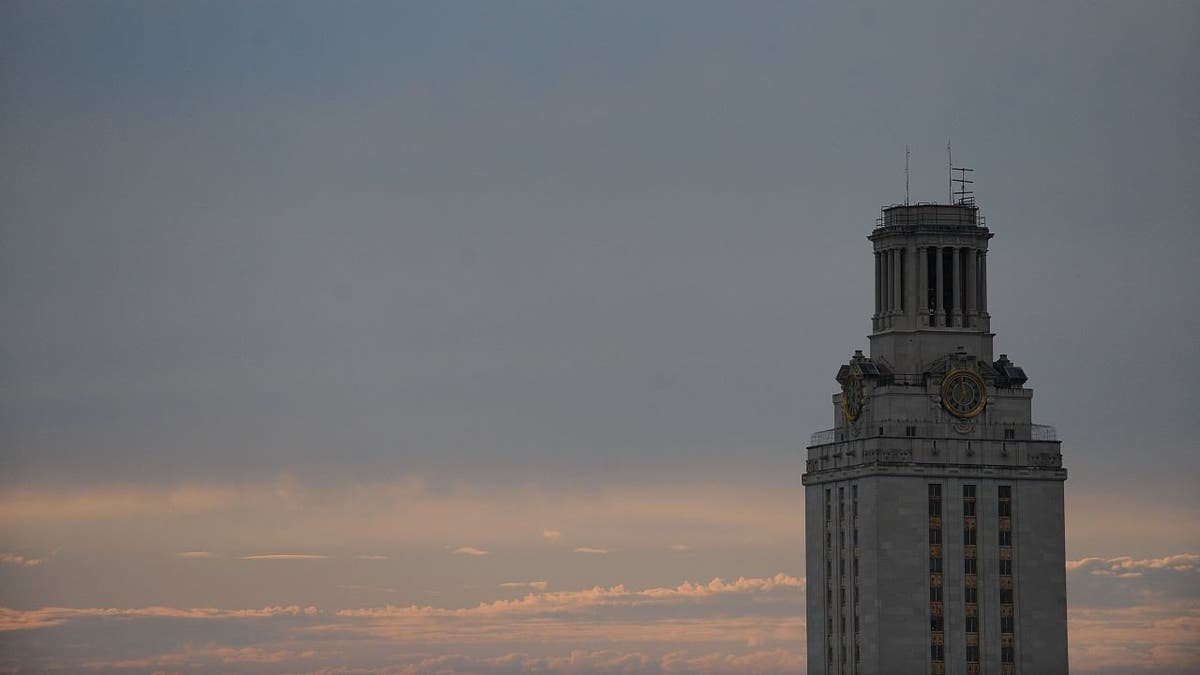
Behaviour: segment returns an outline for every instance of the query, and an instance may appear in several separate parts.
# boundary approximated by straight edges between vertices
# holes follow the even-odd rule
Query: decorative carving
[[[970,434],[974,429],[975,425],[973,421],[963,420],[958,420],[953,425],[953,429],[960,434]]]
[[[904,450],[895,449],[891,450],[881,450],[880,461],[885,462],[908,462],[912,461],[912,450]]]
[[[1040,453],[1030,453],[1028,459],[1030,464],[1036,466],[1059,468],[1062,466],[1062,459],[1061,454],[1055,453],[1044,452]]]

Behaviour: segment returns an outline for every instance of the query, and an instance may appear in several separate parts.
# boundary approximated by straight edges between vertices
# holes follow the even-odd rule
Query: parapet
[[[937,228],[985,227],[985,221],[977,205],[972,202],[962,202],[954,204],[920,203],[895,205],[883,207],[876,226],[882,228],[911,226]]]

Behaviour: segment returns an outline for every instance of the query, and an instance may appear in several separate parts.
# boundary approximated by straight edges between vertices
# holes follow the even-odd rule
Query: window
[[[977,560],[974,558],[964,558],[964,574],[972,575],[977,574]]]
[[[1003,646],[1001,649],[1001,663],[1014,663],[1014,648],[1011,646]]]
[[[1011,486],[1000,486],[998,489],[999,513],[999,517],[1011,517]]]
[[[1001,616],[1001,633],[1014,633],[1014,617],[1010,616]]]
[[[1011,531],[1005,530],[999,531],[999,545],[1003,547],[1012,547],[1012,535]]]
[[[965,631],[969,633],[979,633],[979,620],[977,616],[967,616],[965,619]]]
[[[884,434],[884,427],[880,426],[879,428],[878,426],[878,434],[879,436],[883,436]]]
[[[909,437],[915,437],[917,434],[917,430],[915,426],[906,426],[905,431],[905,435]]]
[[[968,529],[964,529],[963,535],[964,537],[964,545],[976,545],[976,531],[973,527]]]
[[[1004,438],[1007,440],[1011,440],[1015,439],[1015,429],[1004,429]]]
[[[1001,604],[1013,604],[1013,589],[1009,588],[1000,588],[1000,600]]]
[[[944,661],[944,647],[941,645],[931,645],[931,660],[936,661]]]
[[[1012,559],[1001,559],[999,562],[999,574],[1002,576],[1012,576]]]
[[[978,588],[966,587],[964,597],[965,603],[970,604],[978,604]]]
[[[941,520],[942,506],[941,502],[942,488],[941,484],[928,484],[927,489],[930,520],[929,534],[930,538],[930,602],[931,632],[930,639],[931,653],[936,655],[938,667],[934,672],[942,672],[941,662],[942,656],[942,638],[940,634],[944,629],[944,619],[941,605],[943,581],[942,577],[941,532]]]
[[[968,662],[975,663],[979,663],[979,649],[978,645],[968,645],[966,648],[966,659]]]

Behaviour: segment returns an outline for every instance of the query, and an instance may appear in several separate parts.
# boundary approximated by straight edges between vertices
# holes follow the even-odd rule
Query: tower
[[[1067,673],[1067,648],[1063,495],[1066,476],[1054,428],[1031,423],[1031,392],[1024,371],[1002,354],[995,358],[987,304],[987,248],[992,235],[974,201],[965,191],[955,203],[886,206],[868,238],[874,246],[875,300],[869,356],[858,351],[836,372],[841,391],[833,396],[834,427],[812,435],[805,475],[808,671],[810,675],[895,674],[1041,675]]]

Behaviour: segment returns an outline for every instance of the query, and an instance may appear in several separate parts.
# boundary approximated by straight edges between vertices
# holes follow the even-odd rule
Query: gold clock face
[[[981,377],[973,371],[965,370],[953,370],[944,377],[941,387],[941,396],[942,404],[949,413],[959,418],[970,418],[979,414],[986,405],[986,386]]]
[[[842,387],[842,412],[849,423],[857,420],[861,416],[864,394],[864,390],[861,372],[858,368],[852,367],[850,373]]]

